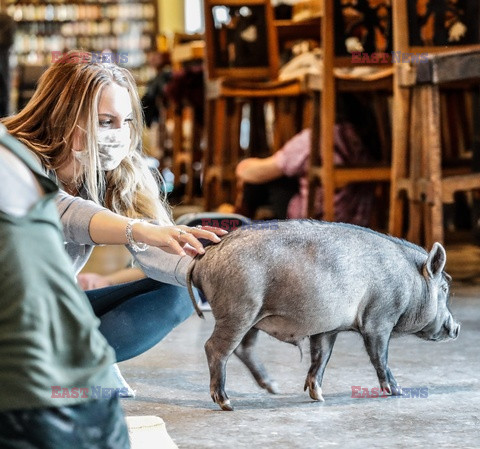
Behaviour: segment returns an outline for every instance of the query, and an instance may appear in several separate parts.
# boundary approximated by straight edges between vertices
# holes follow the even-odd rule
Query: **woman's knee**
[[[184,321],[192,315],[194,311],[194,308],[190,297],[186,288],[174,286],[169,286],[168,292],[162,291],[163,298],[159,299],[166,302],[165,312],[169,317],[174,327]]]

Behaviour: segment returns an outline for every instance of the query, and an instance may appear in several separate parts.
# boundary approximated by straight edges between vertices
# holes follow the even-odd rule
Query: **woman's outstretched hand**
[[[148,245],[157,247],[169,253],[181,255],[189,255],[193,257],[198,254],[203,254],[205,251],[202,244],[198,239],[207,239],[214,243],[218,243],[221,241],[220,237],[226,235],[228,232],[222,229],[210,226],[189,227],[184,225],[166,226],[160,226],[145,222],[134,223],[132,228],[134,241],[148,244]]]

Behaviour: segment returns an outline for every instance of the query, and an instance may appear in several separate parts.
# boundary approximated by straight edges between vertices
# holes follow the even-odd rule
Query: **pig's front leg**
[[[395,379],[388,365],[388,347],[390,336],[390,332],[382,332],[378,333],[363,333],[364,342],[372,364],[376,370],[381,389],[389,395],[401,395],[402,392]]]
[[[278,387],[276,382],[270,378],[266,370],[261,362],[259,362],[254,352],[254,346],[256,342],[259,330],[255,328],[251,328],[247,333],[239,346],[235,349],[235,353],[241,361],[245,364],[252,374],[259,386],[264,389],[273,394],[278,394]]]
[[[315,400],[324,402],[321,386],[325,369],[331,355],[335,341],[336,341],[337,333],[322,333],[310,337],[311,365],[305,382],[304,391],[308,388],[310,397]]]

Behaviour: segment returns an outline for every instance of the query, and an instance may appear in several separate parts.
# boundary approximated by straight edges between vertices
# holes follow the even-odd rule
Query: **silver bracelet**
[[[127,223],[125,231],[126,236],[127,240],[128,243],[135,252],[142,252],[148,249],[149,245],[145,243],[140,243],[135,241],[133,237],[133,225],[137,223],[143,222],[146,220],[142,219],[132,219]]]

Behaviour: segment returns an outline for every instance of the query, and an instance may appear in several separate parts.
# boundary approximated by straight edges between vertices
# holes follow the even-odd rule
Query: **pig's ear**
[[[433,278],[441,274],[445,266],[446,262],[446,253],[443,247],[440,243],[436,242],[433,246],[429,254],[426,262],[424,266],[424,272],[429,278]]]

